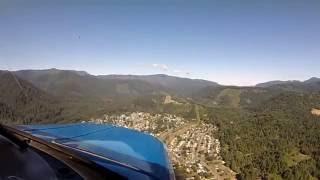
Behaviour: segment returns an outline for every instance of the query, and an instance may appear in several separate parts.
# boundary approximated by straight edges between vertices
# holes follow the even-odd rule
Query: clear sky
[[[78,0],[58,1],[30,1],[0,0],[0,69],[16,70],[21,69],[37,69],[52,68],[84,70],[92,74],[156,74],[161,73],[185,77],[206,79],[218,82],[222,84],[251,85],[261,82],[278,79],[283,80],[294,79],[303,80],[315,76],[320,77],[320,0],[297,1],[293,0],[260,0],[250,1],[242,0],[226,1],[204,0],[126,0],[84,1]]]

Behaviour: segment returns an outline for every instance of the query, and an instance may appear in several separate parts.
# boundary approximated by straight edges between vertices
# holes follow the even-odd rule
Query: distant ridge
[[[273,81],[257,84],[256,87],[268,88],[279,89],[294,91],[320,91],[320,78],[313,77],[309,79],[304,81],[296,81],[298,80],[290,81]]]
[[[293,83],[298,83],[302,81],[295,80],[283,81],[277,80],[275,81],[271,81],[257,84],[256,87],[262,87],[264,88],[273,86],[278,85]]]
[[[127,90],[135,94],[145,94],[145,90],[150,90],[154,92],[162,92],[171,93],[177,95],[188,95],[208,86],[219,86],[219,84],[214,82],[204,80],[184,78],[166,75],[165,74],[147,75],[103,75],[95,76],[83,71],[82,71],[51,69],[47,69],[43,70],[22,70],[13,72],[19,77],[31,82],[41,89],[51,91],[51,93],[55,94],[59,91],[61,92],[57,94],[64,94],[66,89],[71,88],[74,94],[99,95],[110,92],[111,93],[116,94],[116,86],[123,84],[127,84],[129,85]]]
[[[22,73],[22,72],[26,73],[30,72],[28,73],[37,73],[38,75],[49,74],[57,74],[64,71],[65,72],[70,72],[83,76],[88,75],[90,74],[85,71],[71,70],[61,70],[56,68],[53,68],[49,69],[30,69],[14,71],[12,72],[18,72]]]
[[[124,95],[133,96],[138,96],[144,94],[149,94],[157,91],[158,87],[156,88],[145,82],[138,80],[132,80],[102,79],[96,76],[88,74],[84,71],[63,70],[53,69],[49,69],[45,70],[23,70],[14,72],[17,76],[28,81],[32,83],[37,87],[50,93],[58,96],[73,97],[71,96],[80,98],[85,97],[98,98],[113,97],[118,96],[120,97]]]
[[[22,75],[34,76],[51,75],[65,73],[70,73],[75,74],[81,76],[88,76],[95,77],[101,79],[109,79],[132,80],[141,80],[146,81],[153,84],[160,84],[166,86],[174,86],[175,80],[180,81],[179,84],[182,81],[188,82],[192,82],[197,85],[206,87],[209,86],[224,86],[215,82],[207,80],[199,79],[194,79],[183,77],[172,76],[165,74],[140,75],[124,75],[120,74],[98,75],[92,75],[85,71],[77,70],[65,70],[54,68],[49,69],[29,69],[25,70],[11,71],[18,75]],[[260,87],[265,88],[273,86],[286,84],[305,83],[315,83],[320,82],[320,78],[316,77],[312,77],[309,79],[304,81],[294,80],[280,81],[282,80],[266,81],[268,82],[259,83],[254,86],[253,87]],[[245,87],[243,86],[236,86],[239,87]],[[244,86],[247,87],[251,87],[253,86]],[[227,86],[233,86],[232,84]],[[6,70],[1,70],[4,71]],[[177,88],[172,88],[175,89]]]
[[[181,95],[189,95],[194,92],[196,92],[201,89],[210,86],[220,86],[218,83],[205,80],[184,78],[166,75],[164,74],[156,74],[154,75],[108,75],[98,76],[99,78],[106,79],[113,79],[134,80],[141,80],[149,83],[155,85],[159,85],[166,88],[176,94]]]
[[[319,83],[320,82],[320,78],[314,77],[313,77],[305,81],[303,82],[305,83]]]

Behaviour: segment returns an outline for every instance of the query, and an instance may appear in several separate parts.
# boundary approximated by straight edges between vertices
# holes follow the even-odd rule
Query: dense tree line
[[[263,179],[309,179],[316,178],[320,179],[320,117],[315,116],[310,113],[311,109],[320,107],[320,94],[283,93],[265,102],[253,109],[235,109],[211,108],[209,111],[210,122],[218,125],[220,130],[218,135],[222,144],[222,155],[228,166],[239,173],[237,179],[255,179],[259,177]]]

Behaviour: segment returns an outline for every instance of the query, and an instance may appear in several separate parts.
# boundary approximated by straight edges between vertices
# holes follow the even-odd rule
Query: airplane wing
[[[46,125],[23,125],[14,127],[19,130],[27,133],[64,148],[71,150],[85,158],[86,158],[107,169],[117,173],[129,179],[153,179],[170,180],[175,179],[173,169],[164,144],[156,138],[150,135],[133,130],[116,126],[88,123],[78,123],[76,124]]]

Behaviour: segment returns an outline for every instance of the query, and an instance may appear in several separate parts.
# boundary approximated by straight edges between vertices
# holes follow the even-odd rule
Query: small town
[[[218,128],[210,124],[206,124],[195,120],[187,120],[179,116],[168,114],[155,114],[140,112],[134,112],[132,113],[126,113],[118,115],[105,115],[99,119],[91,119],[91,122],[101,124],[111,124],[118,126],[132,129],[152,135],[158,138],[165,143],[168,149],[171,160],[176,171],[178,170],[184,174],[185,179],[191,180],[196,179],[208,179],[212,180],[217,179],[234,179],[235,174],[232,170],[225,166],[220,154],[220,141],[214,137],[214,132],[218,130]]]
[[[49,179],[74,179],[179,180],[320,180],[320,0],[21,0],[0,0],[0,180],[11,179],[26,180]]]
[[[153,115],[149,113],[138,112],[134,112],[134,113],[123,114],[119,115],[104,115],[104,117],[100,119],[92,119],[91,122],[103,124],[104,123],[112,124],[114,125],[123,127],[137,130],[141,132],[145,132],[154,136],[158,137],[160,136],[162,132],[167,131],[171,129],[175,129],[185,124],[185,120],[183,118],[168,114],[160,115],[162,114],[155,114]]]

